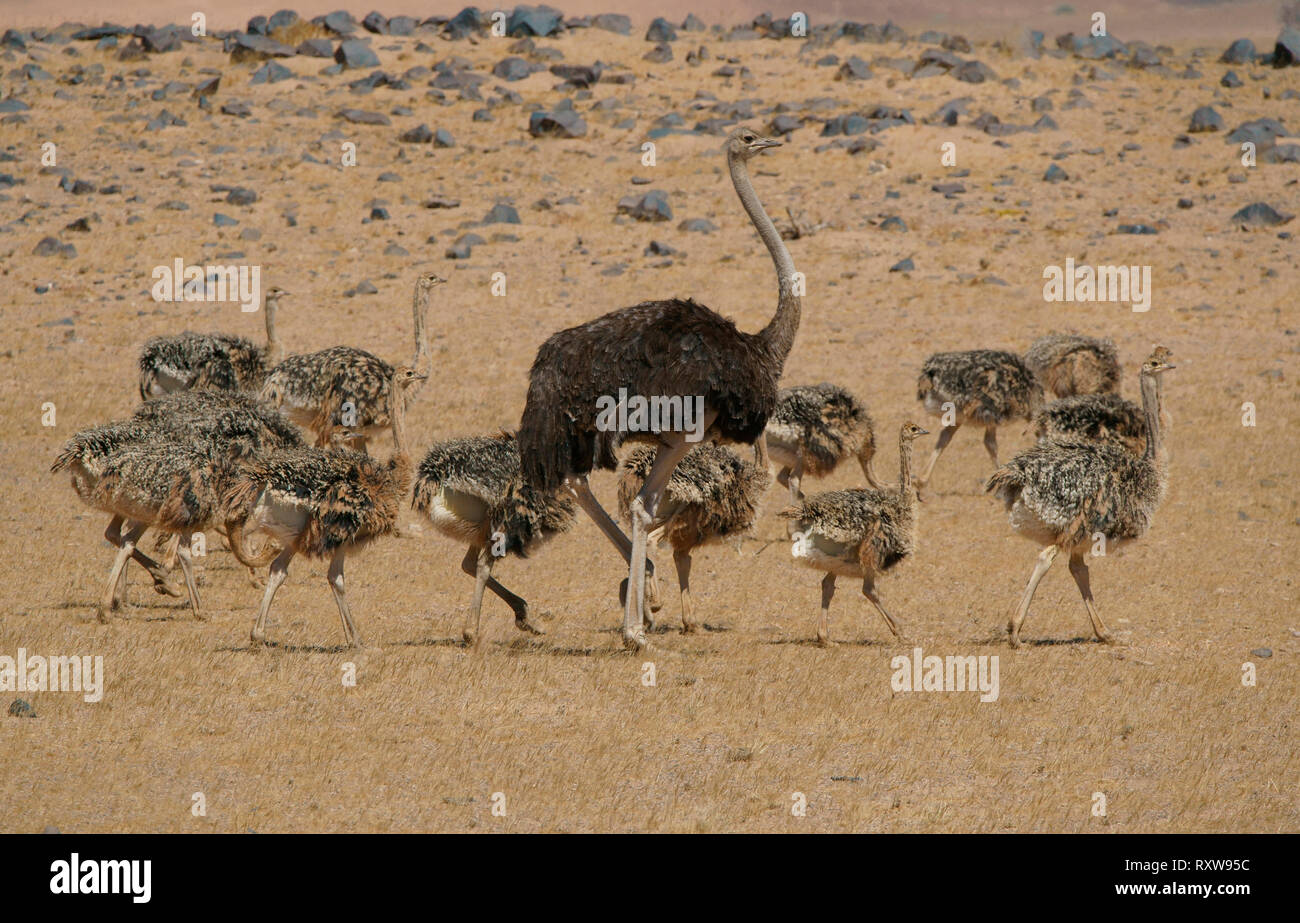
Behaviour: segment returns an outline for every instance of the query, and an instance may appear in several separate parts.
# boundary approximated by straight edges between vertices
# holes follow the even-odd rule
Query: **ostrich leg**
[[[916,485],[919,490],[928,483],[937,461],[952,439],[960,424],[950,426],[944,426],[937,438],[936,445],[923,473],[916,480]]]
[[[163,567],[137,547],[133,549],[130,558],[146,569],[154,579],[154,590],[160,594],[176,597],[181,596],[181,591],[171,584]],[[114,515],[105,532],[105,538],[116,547],[120,548],[122,543],[121,529],[123,517]],[[124,566],[118,583],[112,608],[116,609],[121,601],[126,589],[126,567]]]
[[[1107,643],[1113,643],[1112,636],[1102,621],[1096,608],[1090,587],[1089,569],[1081,551],[1077,551],[1071,555],[1069,563],[1069,570],[1078,587],[1089,615],[1095,634],[1100,641]]]
[[[875,590],[873,577],[869,576],[864,579],[862,591],[864,595],[884,619],[895,639],[904,640],[902,633],[896,621],[884,608]]]
[[[641,489],[631,504],[631,516],[633,529],[629,576],[629,587],[624,616],[623,638],[626,646],[636,650],[643,650],[646,644],[644,623],[647,559],[647,535],[658,503],[676,465],[689,451],[692,446],[682,433],[672,432],[661,434],[663,440]],[[712,422],[713,413],[707,421],[705,430]]]
[[[288,565],[295,553],[291,548],[286,548],[275,559],[272,563],[267,577],[266,588],[256,621],[250,635],[251,641],[255,644],[263,643],[266,639],[265,630],[266,618],[270,608],[274,595],[286,577]]]
[[[193,573],[190,548],[191,537],[188,533],[184,535],[178,535],[177,552],[193,614],[196,619],[202,621],[206,619],[201,612],[198,594]]]
[[[566,479],[566,485],[577,501],[579,505],[618,550],[627,563],[631,563],[632,542],[603,508],[592,494],[586,476],[575,476]],[[651,612],[657,612],[662,606],[653,564],[649,561],[646,568],[650,578],[648,594]],[[626,596],[626,586],[621,589],[621,596]]]
[[[804,461],[803,452],[801,449],[795,465],[788,475],[788,484],[791,495],[792,501],[797,504],[802,503],[805,498],[800,486],[804,467]]]
[[[129,559],[135,550],[135,546],[147,528],[145,523],[129,521],[127,533],[122,538],[118,553],[100,604],[97,610],[98,621],[107,623],[109,619],[108,615],[117,592],[117,586]]]
[[[462,565],[469,565],[473,560],[473,569],[465,568],[476,577],[476,585],[470,610],[467,616],[462,635],[467,644],[477,646],[480,635],[482,602],[484,590],[490,581],[493,559],[488,546],[470,547]]]
[[[834,595],[836,576],[833,572],[829,572],[824,577],[821,584],[821,607],[819,613],[817,625],[817,640],[820,646],[830,646],[829,629],[829,608]]]
[[[996,426],[986,426],[983,443],[991,458],[996,469],[998,463],[997,430]]]
[[[693,605],[691,600],[689,584],[692,561],[690,551],[683,549],[674,549],[673,558],[677,573],[681,597],[683,633],[688,634],[695,632],[696,624],[694,620]]]
[[[346,553],[346,547],[339,547],[334,553],[328,569],[327,576],[338,607],[347,646],[353,648],[360,648],[364,646],[351,616],[345,593],[344,568]]]
[[[494,578],[489,577],[485,587],[503,600],[514,611],[516,627],[523,631],[538,635],[545,634],[543,630],[528,620],[528,605],[526,600],[507,589]],[[470,546],[461,564],[462,570],[471,577],[477,577],[477,563],[480,551],[479,546]],[[473,640],[472,635],[466,635],[465,640],[471,644]],[[467,617],[465,632],[469,632],[469,621]]]
[[[1042,578],[1050,567],[1060,550],[1056,544],[1045,546],[1038,556],[1038,561],[1027,585],[1025,593],[1020,604],[1009,623],[1010,641],[1012,647],[1021,647],[1019,631],[1028,613],[1029,608],[1037,587]]]

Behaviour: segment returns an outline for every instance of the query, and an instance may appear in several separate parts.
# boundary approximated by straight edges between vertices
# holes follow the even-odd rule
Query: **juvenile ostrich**
[[[54,470],[72,469],[74,487],[83,498],[94,493],[95,484],[116,462],[113,457],[128,447],[176,447],[180,450],[196,450],[232,465],[273,448],[285,448],[302,444],[296,429],[273,410],[262,406],[248,394],[222,391],[183,391],[142,402],[130,419],[116,421],[79,432],[70,439],[56,463]],[[153,578],[155,590],[161,594],[179,596],[181,592],[170,585],[166,573],[179,550],[182,533],[159,526],[164,536],[171,536],[166,568],[132,545],[130,559],[145,567]],[[122,526],[127,516],[114,514],[104,535],[112,545],[122,548]],[[239,560],[252,568],[266,564],[270,560],[240,549],[234,549]],[[110,608],[118,608],[126,591],[127,565],[123,566]],[[225,524],[218,522],[215,527],[220,531]]]
[[[540,348],[531,369],[529,389],[518,438],[525,482],[539,491],[569,487],[580,505],[628,560],[630,590],[625,599],[623,643],[638,650],[645,647],[644,627],[646,574],[654,571],[646,560],[647,531],[673,469],[691,447],[684,431],[620,432],[598,426],[598,402],[624,390],[643,399],[683,396],[685,400],[703,399],[705,440],[751,444],[758,439],[776,406],[778,380],[798,329],[801,307],[793,261],[779,234],[756,197],[746,167],[748,160],[780,143],[742,127],[730,133],[723,150],[734,187],[776,267],[779,295],[776,313],[762,331],[752,334],[739,331],[733,322],[692,300],[651,301],[625,308],[552,335]],[[640,492],[631,504],[632,536],[630,541],[593,497],[586,478],[593,469],[616,469],[616,448],[625,440],[646,441],[657,453]]]
[[[120,443],[112,451],[102,451],[104,441],[115,438],[106,426],[74,437],[53,464],[52,471],[70,471],[74,488],[84,503],[113,517],[106,535],[119,549],[96,615],[101,622],[108,622],[108,612],[118,607],[123,589],[121,580],[128,559],[134,559],[154,575],[156,589],[172,595],[159,566],[136,548],[140,537],[149,526],[179,536],[178,552],[191,608],[196,618],[203,619],[190,559],[191,535],[218,522],[221,495],[230,485],[234,475],[233,464],[222,455],[179,442],[158,442],[145,438]],[[123,521],[126,525],[125,535],[120,531]]]
[[[1109,550],[1144,535],[1165,493],[1167,470],[1161,427],[1161,375],[1172,368],[1169,351],[1158,347],[1142,366],[1140,377],[1143,408],[1148,436],[1142,456],[1136,456],[1116,443],[1075,438],[1048,439],[1018,456],[994,473],[985,486],[1008,507],[1013,530],[1043,546],[1021,602],[1009,621],[1010,644],[1020,647],[1019,633],[1039,582],[1060,552],[1068,552],[1070,571],[1080,592],[1097,638],[1106,642],[1112,640],[1094,605],[1085,555],[1097,534],[1104,536]]]
[[[925,361],[917,384],[917,396],[929,414],[940,417],[943,425],[928,463],[917,481],[918,491],[928,483],[936,463],[957,430],[964,423],[973,423],[985,427],[984,446],[997,467],[997,427],[1017,418],[1031,422],[1043,405],[1043,389],[1022,359],[1011,352],[981,349],[934,354]]]
[[[902,425],[899,438],[900,476],[898,489],[853,489],[820,493],[779,514],[794,524],[792,555],[797,562],[823,572],[821,604],[817,625],[817,641],[824,646],[829,643],[829,607],[834,594],[837,575],[861,579],[863,594],[884,619],[894,637],[902,640],[900,628],[881,603],[875,589],[875,579],[914,552],[916,491],[911,475],[912,441],[928,432],[913,422]]]
[[[797,503],[804,499],[800,486],[803,475],[826,477],[846,458],[856,458],[869,485],[875,489],[883,486],[876,477],[871,464],[876,449],[873,423],[864,405],[845,389],[829,382],[783,389],[779,392],[777,407],[767,424],[766,435],[769,451],[779,469],[776,481],[790,490],[792,500]]]
[[[361,434],[355,442],[360,451],[365,452],[368,439],[390,425],[388,391],[395,369],[387,362],[364,350],[346,346],[336,346],[312,353],[287,357],[269,373],[260,395],[262,400],[283,410],[291,420],[315,433],[319,447],[328,446],[331,430],[340,427]],[[446,281],[430,271],[417,278],[413,302],[414,354],[410,366],[422,372],[422,380],[431,375],[432,361],[428,343],[426,317],[433,288]],[[407,400],[414,399],[419,390],[418,385],[408,390]]]
[[[328,579],[340,613],[346,643],[353,647],[362,646],[345,597],[344,566],[346,555],[395,530],[400,510],[411,480],[411,462],[405,436],[405,392],[414,383],[428,377],[411,368],[404,366],[394,371],[388,390],[387,416],[393,431],[394,455],[384,464],[362,453],[346,449],[330,451],[311,447],[275,451],[250,462],[222,501],[233,545],[240,543],[247,521],[273,537],[284,549],[272,562],[265,593],[250,637],[258,645],[266,640],[265,623],[274,595],[285,578],[289,564],[295,554],[329,558]]]
[[[747,462],[730,449],[710,443],[701,443],[690,450],[675,467],[648,528],[647,543],[652,544],[668,543],[672,549],[681,594],[683,633],[693,633],[696,627],[689,585],[693,549],[748,533],[752,528],[762,496],[772,481],[763,440],[760,436],[754,462]],[[632,506],[653,466],[656,453],[649,446],[639,446],[620,465],[618,494],[620,514],[626,519],[631,519]]]
[[[528,602],[502,586],[491,574],[496,561],[507,554],[525,558],[555,535],[568,530],[574,518],[574,505],[569,496],[552,491],[538,491],[522,483],[518,448],[514,436],[504,432],[496,436],[453,439],[431,446],[416,472],[412,507],[426,515],[438,532],[469,546],[460,568],[476,580],[472,605],[463,629],[464,640],[472,645],[480,636],[483,589],[489,589],[512,609],[517,629],[535,634],[545,633],[528,618]]]
[[[178,391],[209,388],[230,391],[255,390],[261,386],[270,368],[283,359],[283,348],[276,329],[276,317],[280,299],[291,294],[273,285],[265,293],[264,319],[267,341],[265,346],[260,346],[243,337],[221,333],[203,334],[187,331],[179,335],[157,336],[146,341],[139,358],[139,392],[142,400]]]
[[[1111,339],[1063,333],[1051,333],[1033,342],[1025,356],[1025,362],[1045,390],[1060,398],[1076,395],[1114,393],[1119,389],[1121,374],[1116,346]]]

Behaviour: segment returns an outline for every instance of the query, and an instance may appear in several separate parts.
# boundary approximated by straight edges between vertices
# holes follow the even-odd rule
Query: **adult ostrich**
[[[647,532],[659,501],[675,467],[692,446],[688,435],[713,441],[752,444],[760,437],[777,403],[777,384],[800,322],[801,304],[795,289],[795,266],[780,235],[757,199],[745,164],[753,157],[781,143],[741,127],[729,135],[723,149],[734,188],[776,266],[779,290],[777,312],[760,332],[740,332],[732,321],[693,301],[676,299],[639,303],[553,335],[541,346],[531,369],[529,389],[518,436],[523,476],[529,486],[547,491],[567,486],[583,509],[628,560],[630,591],[626,593],[623,630],[624,644],[637,650],[645,648],[644,618]],[[631,504],[632,538],[628,539],[591,494],[587,478],[592,469],[617,469],[616,450],[625,440],[651,444],[657,452],[640,491]],[[703,430],[660,425],[658,431],[619,432],[599,425],[598,400],[605,404],[620,392],[647,400],[680,396],[683,404],[703,398]]]

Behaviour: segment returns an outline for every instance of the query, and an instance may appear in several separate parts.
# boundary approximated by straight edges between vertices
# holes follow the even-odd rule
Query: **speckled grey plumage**
[[[876,447],[873,423],[865,406],[846,389],[829,382],[782,389],[778,394],[777,406],[766,428],[770,448],[780,445],[803,449],[804,474],[819,477],[827,476],[846,458],[857,457],[864,466],[869,465]]]
[[[1012,353],[998,350],[977,349],[965,351],[937,353],[927,358],[918,379],[917,396],[930,414],[941,416],[943,403],[950,402],[954,405],[958,423],[971,422],[986,426],[998,425],[1017,418],[1031,420],[1043,404],[1042,388],[1021,358]]]
[[[308,354],[289,356],[270,371],[260,393],[261,399],[270,405],[280,407],[292,418],[308,426],[323,437],[337,427],[362,430],[389,425],[387,402],[394,366],[364,350],[346,346],[336,346]],[[343,422],[343,404],[352,402],[356,416],[355,421]]]
[[[178,335],[157,336],[146,341],[139,358],[139,390],[141,398],[146,400],[153,396],[159,376],[180,382],[184,388],[209,388],[233,391],[259,388],[267,373],[267,349],[246,338],[222,333],[207,334],[186,331]]]
[[[439,496],[444,490],[462,493],[480,500],[485,508],[482,523],[460,523],[455,531],[446,530],[451,537],[464,539],[471,530],[479,541],[491,541],[491,535],[498,532],[506,538],[502,551],[524,558],[545,541],[571,527],[575,512],[574,501],[565,493],[535,489],[523,483],[517,442],[512,435],[503,433],[495,436],[475,436],[452,439],[436,444],[429,449],[416,471],[412,507],[430,517],[441,528],[435,509]]]
[[[725,447],[711,443],[701,443],[689,451],[676,466],[655,511],[649,531],[665,528],[663,539],[675,548],[689,549],[729,537],[748,533],[752,528],[764,492],[772,481],[769,472]],[[631,504],[641,489],[653,463],[655,451],[647,447],[636,447],[620,465],[618,493],[620,515],[630,520]]]
[[[793,521],[798,531],[819,534],[834,543],[852,547],[858,564],[868,573],[883,573],[914,552],[915,544],[915,495],[907,496],[894,489],[847,489],[820,493],[806,499],[801,505],[781,512],[780,517]]]
[[[278,410],[263,403],[250,394],[224,391],[180,391],[146,401],[135,410],[132,421],[155,430],[169,438],[184,442],[202,442],[235,458],[245,458],[273,448],[287,448],[303,444],[299,432]]]
[[[1117,349],[1113,340],[1070,333],[1053,332],[1040,338],[1031,345],[1025,356],[1026,364],[1039,380],[1045,390],[1060,398],[1074,395],[1112,393],[1118,392],[1121,380],[1121,371]]]
[[[1091,542],[1094,533],[1102,533],[1109,541],[1137,538],[1146,532],[1164,495],[1165,483],[1156,461],[1135,455],[1118,444],[1073,438],[1046,440],[1015,457],[989,478],[985,489],[995,494],[1013,514],[1013,525],[1034,540],[1067,548]]]
[[[1115,394],[1085,394],[1068,397],[1048,403],[1035,420],[1037,437],[1041,440],[1074,437],[1118,443],[1134,454],[1141,454],[1146,448],[1146,423],[1140,406]]]

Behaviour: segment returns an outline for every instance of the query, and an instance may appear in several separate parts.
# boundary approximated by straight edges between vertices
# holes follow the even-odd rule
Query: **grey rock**
[[[386,126],[391,124],[391,120],[386,115],[376,112],[349,108],[340,111],[339,115],[347,121],[354,124],[381,125]]]
[[[1190,133],[1210,132],[1223,130],[1224,124],[1221,115],[1211,106],[1202,106],[1195,110],[1191,117],[1188,129]]]
[[[498,203],[492,207],[481,222],[484,225],[497,223],[520,224],[519,216],[517,211],[514,207],[507,204]]]
[[[552,112],[538,111],[530,113],[529,132],[533,137],[549,137],[572,138],[584,137],[587,132],[587,126],[584,120],[573,110],[557,110]]]
[[[1068,174],[1060,167],[1056,164],[1050,164],[1043,177],[1044,182],[1054,183],[1068,180]]]
[[[671,42],[677,40],[677,34],[675,29],[665,18],[659,17],[653,20],[647,30],[644,40],[654,42]]]
[[[364,41],[357,39],[349,39],[342,41],[334,53],[334,59],[345,68],[350,69],[370,68],[380,66],[379,58]]]
[[[672,219],[672,211],[668,201],[667,194],[661,190],[651,190],[640,196],[628,196],[619,200],[617,207],[617,213],[629,215],[639,221],[666,221]]]
[[[1256,47],[1250,39],[1236,39],[1219,58],[1219,63],[1235,64],[1239,65],[1253,63],[1256,57]]]
[[[1241,209],[1232,215],[1231,219],[1235,224],[1253,227],[1277,226],[1293,220],[1294,215],[1280,213],[1267,203],[1261,202],[1255,202]]]

